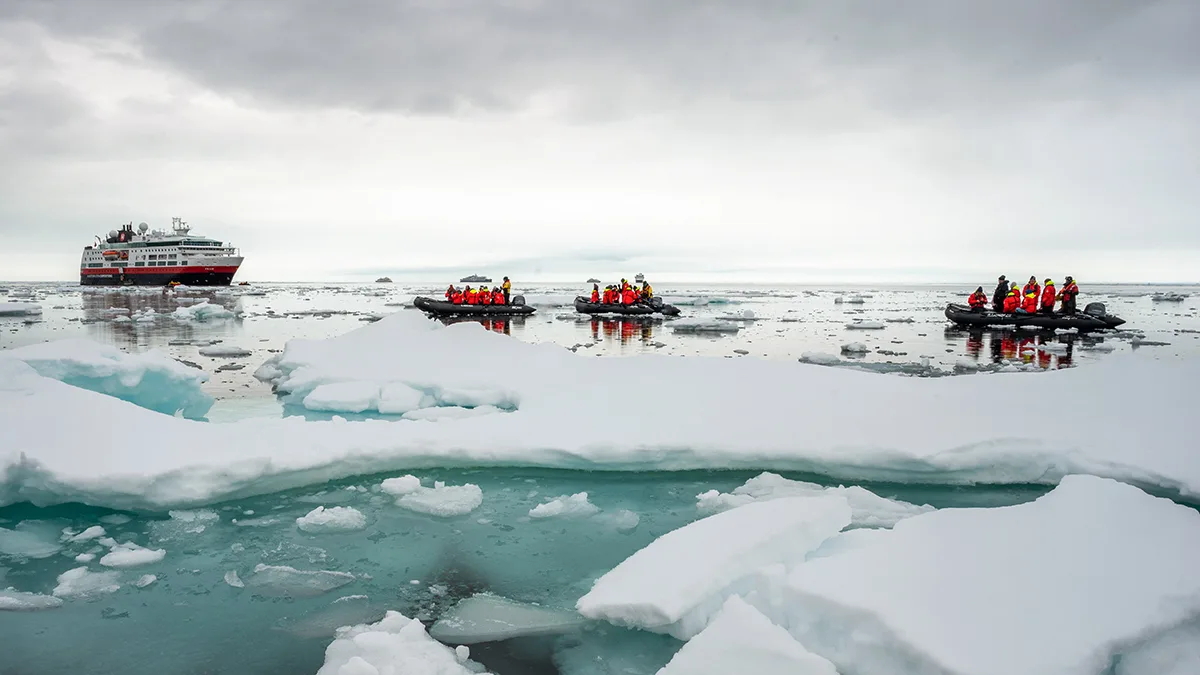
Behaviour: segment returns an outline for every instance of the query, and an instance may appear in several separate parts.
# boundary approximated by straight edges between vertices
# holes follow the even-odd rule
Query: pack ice
[[[838,479],[931,483],[1054,483],[1068,473],[1092,473],[1200,498],[1200,454],[1194,452],[1191,412],[1200,402],[1200,389],[1189,385],[1200,376],[1200,364],[1131,358],[1062,371],[915,379],[764,360],[648,356],[620,359],[587,358],[553,345],[524,343],[468,323],[446,326],[403,311],[329,341],[294,340],[259,372],[296,404],[324,385],[354,384],[355,406],[377,411],[384,400],[423,410],[488,411],[461,418],[310,422],[296,417],[209,424],[167,417],[41,377],[13,359],[0,359],[0,423],[11,440],[0,447],[0,504],[23,500],[50,503],[73,500],[117,508],[163,508],[271,492],[353,475],[433,467],[518,466],[622,470],[724,468],[812,472]],[[996,424],[983,402],[998,400],[1034,400],[1053,405],[1054,415],[1027,415],[1017,423]],[[620,424],[596,424],[596,414],[632,391],[652,405],[652,414],[627,416]],[[150,437],[173,439],[152,449],[92,430],[114,424],[130,425]],[[74,424],[60,425],[61,411],[70,409]],[[325,408],[337,403],[333,395],[321,400]]]
[[[189,367],[156,350],[137,353],[130,353],[86,339],[75,338],[25,346],[0,352],[0,359],[9,358],[24,362],[40,374],[68,384],[129,401],[144,408],[172,415],[179,412],[190,419],[204,418],[214,400],[199,387],[210,378],[204,371]]]
[[[658,630],[700,599],[729,595],[714,591],[738,575],[737,594],[811,652],[835,664],[839,671],[867,675],[906,673],[958,675],[1096,675],[1113,672],[1144,675],[1194,658],[1199,650],[1186,646],[1200,634],[1200,513],[1116,481],[1088,476],[1068,476],[1050,493],[1028,504],[992,509],[944,509],[907,518],[890,529],[859,529],[834,536],[812,551],[812,536],[789,551],[783,543],[773,543],[778,563],[772,566],[763,555],[730,555],[728,542],[740,531],[777,527],[776,539],[794,538],[776,523],[779,513],[747,510],[788,500],[753,503],[697,522],[662,537],[601,578],[579,604],[583,614]],[[707,550],[693,545],[687,566],[678,556],[686,547],[666,545],[668,538],[699,541],[699,530],[719,517],[736,515],[739,521],[706,536]],[[683,637],[720,627],[721,619],[702,618],[678,635]],[[703,575],[689,566],[711,569],[706,583],[677,581]],[[717,570],[707,559],[728,560]]]

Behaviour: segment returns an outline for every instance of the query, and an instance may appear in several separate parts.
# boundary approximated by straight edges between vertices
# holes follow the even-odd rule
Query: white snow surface
[[[851,522],[851,509],[844,497],[832,495],[817,497],[785,498],[753,503],[703,519],[663,535],[598,579],[590,592],[578,600],[577,609],[587,618],[602,619],[619,625],[668,634],[686,640],[700,632],[728,598],[763,567],[801,560]]]
[[[89,527],[79,534],[70,537],[70,542],[77,543],[86,542],[95,539],[106,536],[106,532],[103,527],[98,525]]]
[[[818,484],[787,479],[774,473],[764,472],[728,493],[723,493],[713,490],[697,495],[697,508],[703,513],[716,513],[750,503],[787,497],[814,497],[833,494],[845,497],[852,510],[852,525],[859,527],[890,527],[902,519],[933,510],[931,506],[914,504],[882,497],[859,486],[824,487]]]
[[[296,519],[297,527],[302,531],[314,534],[360,530],[366,527],[366,516],[353,507],[336,506],[327,509],[323,506],[318,506],[304,516]]]
[[[0,316],[34,316],[42,314],[42,309],[41,305],[33,303],[15,302],[0,302]]]
[[[736,595],[728,599],[721,610],[707,627],[684,645],[664,668],[658,671],[658,675],[731,675],[737,673],[769,675],[837,675],[837,670],[830,662],[808,651],[784,629],[772,623],[764,615]]]
[[[420,486],[399,496],[395,503],[399,507],[423,514],[441,517],[453,517],[467,514],[482,505],[482,490],[477,485],[469,484],[450,486],[438,480],[431,489]]]
[[[62,573],[57,578],[58,585],[52,591],[54,596],[59,598],[88,597],[116,592],[120,589],[119,578],[120,573],[115,571],[92,572],[85,566],[81,566]]]
[[[483,668],[466,659],[466,651],[456,651],[429,637],[422,623],[390,610],[383,619],[373,624],[362,624],[338,629],[337,638],[326,648],[324,665],[317,671],[317,675],[469,675],[483,672]]]
[[[356,381],[407,385],[438,400],[437,405],[503,405],[510,412],[428,423],[383,420],[310,422],[297,417],[210,424],[168,417],[39,376],[23,363],[0,357],[0,425],[7,435],[0,447],[0,505],[26,500],[41,504],[74,501],[120,509],[156,509],[204,504],[357,475],[437,467],[520,466],[623,470],[746,469],[814,472],[837,479],[954,484],[1055,482],[1068,473],[1093,473],[1200,498],[1200,453],[1196,453],[1191,415],[1200,403],[1200,363],[1129,357],[1052,372],[929,378],[906,378],[768,360],[646,356],[618,359],[587,358],[553,345],[524,343],[468,323],[442,325],[411,312],[400,312],[339,337],[322,341],[292,340],[267,370],[281,390],[301,399],[322,384]],[[978,423],[981,400],[1055,401],[1055,416],[1036,415],[1005,427]],[[595,425],[594,414],[630,391],[655,404],[655,414],[612,425]],[[92,430],[115,424],[173,442],[151,448]],[[72,410],[72,424],[60,424],[62,410]]]
[[[0,359],[9,358],[24,362],[41,375],[79,387],[129,401],[146,408],[172,415],[179,411],[192,418],[204,417],[213,403],[212,397],[200,390],[210,376],[201,370],[189,367],[156,350],[134,353],[128,353],[115,347],[82,338],[71,338],[50,342],[33,344],[0,352]]]
[[[1115,481],[1088,476],[1067,476],[1055,490],[1033,502],[1004,508],[939,510],[903,520],[890,530],[858,530],[841,536],[854,540],[832,554],[814,558],[794,568],[782,590],[748,598],[811,650],[832,661],[843,671],[866,675],[892,674],[900,662],[911,672],[963,675],[1093,675],[1107,671],[1116,656],[1138,651],[1175,627],[1200,623],[1200,512]]]
[[[217,319],[229,319],[235,316],[234,312],[230,311],[219,305],[210,303],[206,300],[187,307],[179,307],[170,315],[177,320],[184,321],[198,321],[202,322]]]
[[[439,641],[457,645],[489,642],[525,636],[560,634],[579,628],[585,623],[585,619],[575,611],[523,603],[489,593],[481,593],[462,600],[444,613],[430,629],[429,634]]]
[[[569,496],[565,495],[555,498],[548,502],[537,506],[530,510],[528,514],[530,518],[539,519],[561,517],[584,517],[596,514],[601,510],[589,501],[587,492],[581,492]]]

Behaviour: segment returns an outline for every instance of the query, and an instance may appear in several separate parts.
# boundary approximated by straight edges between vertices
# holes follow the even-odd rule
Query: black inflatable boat
[[[583,296],[578,296],[575,301],[576,312],[588,314],[647,315],[656,313],[668,316],[674,316],[680,313],[679,308],[671,305],[664,304],[661,298],[654,297],[647,303],[640,303],[632,305],[593,303]]]
[[[526,305],[523,296],[518,295],[512,297],[508,305],[474,305],[458,304],[421,297],[415,298],[413,302],[414,307],[434,316],[500,316],[527,315],[536,312],[535,308]]]
[[[986,310],[981,312],[973,311],[969,306],[952,303],[946,306],[945,315],[952,323],[964,327],[1005,326],[1028,327],[1047,329],[1076,329],[1082,332],[1089,331],[1112,329],[1126,323],[1122,318],[1107,314],[1104,303],[1094,302],[1087,305],[1083,312],[1071,315],[1038,313],[1033,314],[1021,312],[1006,314]]]

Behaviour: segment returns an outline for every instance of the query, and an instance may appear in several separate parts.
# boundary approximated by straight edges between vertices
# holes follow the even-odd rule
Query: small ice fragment
[[[459,663],[465,663],[470,657],[470,648],[465,645],[457,645],[454,650],[456,657]]]
[[[864,344],[859,342],[853,342],[841,346],[841,353],[858,354],[864,354],[869,352],[869,348]]]
[[[308,597],[322,594],[353,582],[355,578],[353,574],[344,572],[319,570],[315,571],[301,570],[288,566],[270,566],[258,563],[254,570],[254,574],[245,582],[247,586],[262,594],[292,597]]]
[[[92,562],[96,558],[95,554],[88,553],[84,553],[76,556],[74,561],[81,563],[88,563]]]
[[[297,527],[302,531],[314,534],[360,530],[366,527],[366,517],[356,509],[349,507],[334,507],[327,509],[323,506],[319,506],[305,515],[296,519]]]
[[[497,641],[526,636],[561,634],[575,629],[584,624],[585,619],[574,611],[524,603],[488,593],[480,593],[463,600],[444,613],[429,631],[430,635],[439,641],[452,644],[472,644]]]
[[[156,582],[157,580],[157,576],[152,574],[142,575],[134,584],[138,588],[144,588]]]
[[[165,549],[147,549],[132,543],[125,543],[116,546],[98,562],[103,566],[121,568],[133,567],[158,562],[164,558],[166,553]]]
[[[412,475],[407,475],[400,477],[387,479],[382,482],[380,487],[384,492],[397,496],[405,495],[416,491],[421,488],[421,484],[420,479]]]
[[[230,570],[225,573],[224,578],[225,583],[230,586],[236,588],[244,588],[245,585],[239,577],[236,571]]]
[[[482,491],[477,485],[469,484],[458,486],[448,486],[438,480],[433,488],[418,487],[415,491],[404,494],[395,501],[397,506],[423,514],[444,517],[460,516],[471,512],[482,504]]]
[[[585,517],[597,513],[600,509],[588,501],[587,491],[568,496],[560,496],[546,503],[537,506],[530,510],[528,514],[530,518],[538,519],[556,517]]]
[[[63,600],[57,597],[17,591],[11,587],[7,589],[0,589],[0,611],[33,611],[57,608],[63,604]]]
[[[74,597],[84,597],[102,594],[112,593],[120,589],[118,581],[120,573],[115,571],[97,572],[90,572],[87,567],[79,567],[67,571],[59,575],[57,579],[58,584],[52,592],[55,597],[63,598]]]
[[[71,542],[76,543],[84,542],[106,536],[106,532],[104,528],[100,526],[92,526],[70,539]]]

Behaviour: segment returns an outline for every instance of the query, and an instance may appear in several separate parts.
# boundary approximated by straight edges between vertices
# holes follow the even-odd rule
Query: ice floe
[[[742,327],[736,322],[724,321],[718,318],[692,317],[670,321],[670,326],[673,331],[681,333],[738,333]]]
[[[0,352],[0,359],[10,358],[24,362],[40,374],[68,384],[129,401],[142,407],[172,415],[179,411],[188,418],[202,418],[213,405],[213,398],[200,389],[210,377],[199,369],[191,368],[156,350],[137,353],[127,353],[117,348],[80,337],[30,345]]]
[[[228,358],[250,356],[253,352],[235,345],[218,344],[201,347],[197,350],[201,356],[216,357],[230,357]]]
[[[471,675],[483,672],[483,668],[469,661],[469,649],[451,649],[428,636],[422,623],[390,610],[378,623],[357,625],[338,629],[337,638],[326,648],[324,665],[317,671],[317,675]]]
[[[319,570],[300,570],[290,566],[280,565],[276,566],[259,564],[253,569],[253,574],[244,580],[240,580],[235,573],[232,579],[243,582],[245,588],[264,595],[292,597],[308,597],[320,595],[354,582],[355,576],[347,572]],[[225,582],[235,587],[227,573]]]
[[[1063,371],[969,376],[925,380],[766,360],[646,356],[617,359],[591,359],[552,345],[523,343],[467,323],[445,326],[411,313],[400,313],[326,341],[292,340],[273,367],[275,385],[302,398],[321,385],[339,382],[401,384],[437,397],[443,406],[506,402],[505,412],[427,423],[409,421],[311,422],[296,417],[209,424],[169,417],[41,377],[24,363],[0,357],[0,422],[7,440],[0,448],[0,505],[27,500],[42,504],[72,501],[123,509],[196,505],[355,475],[436,467],[521,466],[621,470],[746,469],[813,472],[836,479],[954,484],[1055,482],[1068,473],[1100,474],[1193,497],[1200,496],[1200,454],[1196,454],[1191,413],[1200,403],[1200,390],[1188,384],[1200,377],[1200,362],[1123,358]],[[1031,415],[1017,425],[996,425],[978,415],[981,400],[1055,401],[1055,416]],[[654,405],[653,414],[628,416],[619,424],[599,424],[595,415],[632,391]],[[131,444],[123,435],[95,433],[115,423],[136,429],[147,438],[171,439],[166,444]],[[62,410],[72,410],[72,424],[61,424]]]
[[[53,595],[60,598],[87,597],[112,593],[120,590],[119,578],[120,573],[116,571],[92,572],[85,566],[69,569],[57,577],[57,585],[53,590]]]
[[[80,533],[70,537],[70,542],[77,543],[85,542],[102,537],[105,537],[107,533],[103,527],[98,525],[96,526],[91,526]]]
[[[482,491],[477,485],[467,484],[456,486],[447,485],[441,481],[436,481],[431,489],[421,486],[419,480],[414,484],[412,476],[405,476],[398,479],[387,479],[381,485],[381,489],[397,497],[395,504],[400,507],[423,514],[444,517],[460,516],[471,512],[482,504]]]
[[[229,319],[234,317],[235,313],[219,305],[210,303],[206,300],[190,306],[177,308],[170,316],[177,320],[184,321],[205,321]]]
[[[560,634],[577,629],[587,621],[575,611],[547,607],[519,602],[488,593],[480,593],[460,601],[446,612],[430,627],[429,634],[435,639],[451,644],[474,644],[527,636]]]
[[[57,608],[63,604],[63,600],[57,597],[18,591],[12,588],[0,589],[0,611],[36,611]]]
[[[109,553],[103,556],[99,561],[102,566],[117,568],[124,568],[133,567],[160,562],[165,556],[167,552],[163,549],[148,549],[132,543],[127,542],[112,547]]]
[[[834,554],[817,557],[794,568],[782,589],[747,597],[811,650],[834,662],[842,671],[870,675],[896,672],[896,663],[904,663],[909,671],[979,675],[1040,674],[1091,675],[1107,671],[1123,652],[1135,652],[1173,628],[1200,620],[1200,513],[1114,481],[1086,476],[1067,476],[1055,490],[1031,503],[992,509],[945,509],[903,520],[891,530],[860,530],[839,536],[853,539]]]
[[[721,610],[707,627],[684,645],[658,675],[730,675],[736,673],[794,675],[838,675],[835,666],[827,660],[808,651],[787,632],[737,596],[728,599]]]
[[[538,505],[529,511],[529,517],[535,519],[562,517],[584,517],[596,514],[601,510],[589,501],[587,492],[576,493],[576,494],[557,497],[546,503]]]
[[[296,520],[297,527],[302,531],[314,534],[359,530],[366,527],[366,516],[353,507],[343,507],[337,506],[327,509],[321,505]]]
[[[11,529],[0,526],[0,555],[28,559],[41,559],[50,557],[59,552],[62,548],[56,528],[52,524],[45,521],[24,521],[17,524]]]
[[[846,500],[837,495],[817,497],[787,498],[753,503],[702,519],[660,537],[598,579],[592,589],[577,602],[577,609],[586,617],[688,639],[700,632],[729,596],[736,594],[761,568],[803,558],[851,522],[851,510]]]
[[[42,314],[42,306],[34,303],[18,302],[0,302],[0,317],[4,317],[37,316]]]
[[[697,495],[697,507],[703,513],[715,513],[754,502],[789,497],[817,497],[827,495],[837,495],[846,499],[852,510],[851,525],[863,527],[891,527],[901,520],[934,509],[927,505],[917,505],[882,497],[864,488],[857,486],[826,487],[813,483],[790,480],[776,474],[764,472],[728,493],[723,493],[713,490]]]

